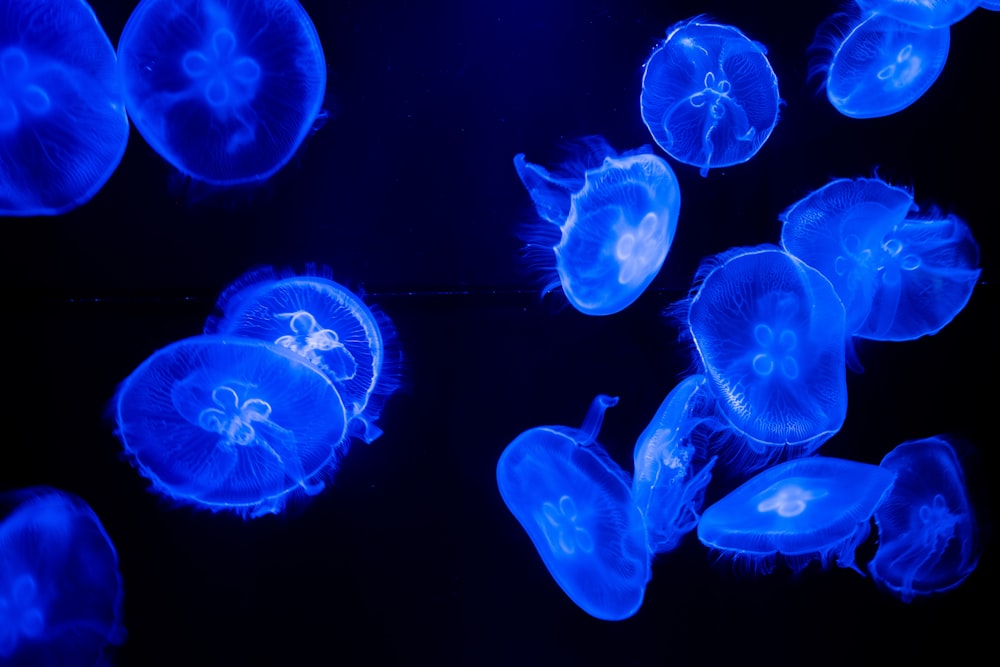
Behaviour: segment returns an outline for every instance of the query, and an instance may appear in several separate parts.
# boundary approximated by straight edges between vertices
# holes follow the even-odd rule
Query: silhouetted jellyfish
[[[122,616],[123,587],[115,548],[98,518],[87,504],[76,496],[49,488],[38,487],[4,493],[0,498],[0,663],[9,667],[81,667],[101,664],[111,646],[121,644],[125,638]]]
[[[710,481],[715,458],[706,460],[706,453],[692,437],[695,426],[703,422],[714,422],[714,398],[706,386],[705,376],[695,375],[680,382],[665,398],[654,417],[638,439],[634,453],[635,470],[632,486],[633,501],[643,515],[647,532],[647,545],[651,553],[662,553],[674,549],[682,538],[697,525],[706,487]]]
[[[515,169],[531,197],[542,220],[526,235],[529,246],[541,249],[550,267],[553,250],[558,280],[550,280],[544,291],[548,291],[560,283],[571,304],[586,315],[607,315],[621,311],[635,301],[657,275],[666,257],[675,234],[680,206],[680,191],[676,176],[667,162],[644,147],[619,155],[599,136],[578,142],[578,153],[555,174],[526,161],[523,154],[515,155]]]
[[[268,268],[252,271],[228,287],[219,298],[215,315],[207,320],[205,332],[235,335],[267,341],[294,352],[323,372],[335,385],[344,403],[352,434],[370,443],[383,432],[375,425],[386,398],[399,388],[401,356],[395,329],[390,320],[379,309],[367,306],[357,295],[331,279],[329,270],[310,267],[305,276]]]
[[[672,308],[695,345],[697,363],[717,401],[718,420],[733,433],[731,459],[746,471],[777,460],[810,454],[840,429],[846,414],[847,398],[845,356],[844,308],[832,285],[816,270],[774,246],[764,245],[752,248],[735,248],[702,262],[690,297]]]
[[[567,595],[582,609],[594,617],[606,620],[620,620],[632,616],[641,606],[650,569],[643,518],[631,499],[628,476],[595,441],[606,409],[617,403],[617,399],[602,395],[594,399],[581,429],[559,426],[536,427],[523,432],[506,447],[497,464],[497,483],[503,500],[528,534],[552,576]]]
[[[910,340],[939,331],[965,307],[979,278],[979,249],[968,226],[954,215],[945,215],[932,208],[918,214],[911,193],[876,178],[836,179],[797,202],[779,216],[783,223],[781,241],[785,250],[820,271],[830,280],[845,304],[848,335],[877,340]]]
[[[824,569],[834,562],[839,566],[859,571],[855,563],[855,550],[869,535],[871,517],[892,487],[894,474],[883,467],[835,458],[807,457],[777,465],[760,473],[705,510],[698,524],[698,539],[721,558],[732,560],[735,568],[761,574],[772,572],[780,557],[790,569],[798,573],[811,562],[818,561]]]
[[[711,169],[743,163],[753,157],[769,137],[777,121],[780,101],[776,77],[767,58],[765,46],[749,39],[735,27],[711,23],[707,17],[698,16],[669,27],[665,40],[657,46],[645,64],[640,103],[643,120],[658,145],[671,156],[683,163],[699,167],[702,177]]]
[[[288,494],[298,491],[313,496],[325,487],[320,478],[334,470],[345,448],[346,413],[335,386],[320,370],[293,352],[256,339],[220,336],[199,336],[178,341],[154,353],[122,383],[115,398],[117,426],[125,451],[140,472],[152,481],[155,490],[179,502],[256,517],[281,511]]]
[[[0,21],[0,216],[60,215],[89,201],[103,186],[119,164],[126,147],[129,129],[113,47],[89,5],[82,0],[16,0],[4,3]]]
[[[180,171],[199,181],[225,186],[257,182],[267,179],[289,161],[319,117],[325,91],[326,76],[325,61],[319,38],[310,19],[297,0],[141,0],[124,28],[117,51],[129,117],[152,148]]]
[[[962,465],[951,443],[941,435],[902,443],[882,459],[881,467],[896,475],[896,482],[886,501],[874,513],[879,532],[879,548],[868,567],[875,582],[906,603],[915,598],[951,590],[963,582],[977,565],[981,550],[974,508],[968,494]]]
[[[918,28],[882,14],[877,13],[850,17],[834,16],[821,27],[810,50],[815,53],[809,77],[822,76],[829,102],[842,114],[855,118],[870,118],[890,115],[908,107],[923,95],[939,76],[945,65],[949,49],[950,33],[947,27],[934,29]]]
[[[920,28],[938,28],[952,25],[968,15],[980,4],[981,0],[876,0],[855,0],[858,6],[867,13],[876,13],[888,16],[907,24]]]

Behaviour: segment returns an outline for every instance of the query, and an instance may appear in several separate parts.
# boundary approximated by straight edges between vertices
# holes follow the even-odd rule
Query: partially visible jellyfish
[[[907,108],[923,95],[937,79],[945,65],[949,49],[950,33],[948,27],[931,29],[914,27],[879,12],[845,19],[839,16],[832,17],[819,31],[811,50],[816,53],[809,76],[822,76],[829,101],[840,113],[853,118],[869,118],[887,116]],[[838,26],[847,21],[846,30]]]
[[[676,24],[668,29],[666,39],[658,45],[645,64],[640,103],[643,120],[658,145],[672,157],[683,163],[699,167],[703,177],[710,169],[740,164],[753,157],[769,137],[777,122],[780,102],[776,77],[767,58],[765,46],[751,40],[735,27],[712,23],[703,15]]]
[[[906,603],[916,598],[950,590],[962,583],[977,566],[981,550],[975,513],[968,493],[963,467],[952,444],[941,435],[902,443],[882,459],[880,466],[896,475],[896,483],[884,504],[875,511],[875,518],[879,533],[879,548],[868,567],[873,579],[881,586]]]
[[[120,163],[127,144],[129,130],[113,47],[90,6],[83,0],[19,0],[4,3],[0,24],[0,216],[60,215],[87,202],[101,189]]]
[[[68,493],[48,488],[37,487],[0,494],[0,663],[12,667],[90,666],[103,663],[111,647],[122,643],[125,638],[122,616],[123,589],[116,550],[97,516],[83,500]]]
[[[631,616],[640,608],[650,573],[650,562],[643,519],[631,498],[628,475],[613,461],[596,441],[605,410],[618,400],[601,394],[594,399],[581,429],[559,426],[536,427],[523,432],[506,447],[497,463],[497,483],[503,500],[528,534],[551,575],[573,602],[590,615],[603,620],[621,620]]]
[[[919,28],[940,28],[954,24],[968,15],[981,4],[981,0],[855,0],[858,6],[867,13],[879,13]]]
[[[320,370],[294,353],[264,341],[226,336],[199,336],[178,341],[152,354],[121,385],[114,400],[118,434],[128,455],[142,475],[151,480],[155,490],[179,502],[253,517],[279,512],[292,492],[314,495],[324,488],[323,477],[335,470],[346,447],[346,417],[344,405],[334,385]]]
[[[844,308],[831,283],[816,270],[774,246],[764,245],[752,248],[735,248],[702,262],[690,297],[672,308],[696,349],[696,362],[718,404],[717,419],[732,433],[730,458],[746,472],[777,460],[810,454],[841,428],[846,415],[847,399],[845,355]]]
[[[954,215],[944,215],[932,208],[918,214],[911,193],[876,178],[836,179],[792,205],[778,217],[783,221],[781,240],[784,249],[824,274],[832,282],[847,310],[847,334],[863,338],[890,341],[910,340],[938,332],[964,308],[980,275],[978,246],[966,224]]]
[[[676,176],[667,162],[644,147],[619,155],[600,137],[580,141],[580,154],[554,173],[526,161],[523,154],[515,155],[515,170],[529,193],[542,220],[533,227],[527,243],[541,249],[550,267],[553,250],[558,280],[549,281],[546,292],[560,283],[571,304],[584,314],[605,315],[619,312],[635,301],[657,275],[666,257],[675,234],[680,206],[680,191]]]
[[[318,34],[308,15],[297,0],[141,0],[124,27],[118,48],[119,64],[129,116],[151,147],[175,168],[199,181],[223,187],[264,181],[284,166],[291,158],[320,116],[326,81],[325,61]]]
[[[225,289],[216,306],[217,314],[209,318],[204,332],[234,335],[268,341],[297,354],[323,372],[334,384],[343,400],[352,434],[370,443],[383,432],[375,425],[385,399],[399,388],[401,357],[395,329],[390,320],[379,309],[368,306],[350,290],[332,280],[329,271],[311,267],[304,276],[267,268],[251,272]]]
[[[705,510],[698,524],[698,539],[721,558],[731,560],[735,569],[762,574],[770,574],[781,559],[794,572],[802,571],[810,562],[818,561],[824,569],[832,564],[859,571],[855,563],[855,550],[869,535],[871,518],[892,487],[895,474],[883,467],[841,459],[821,457],[807,457],[777,465],[760,473]]]
[[[990,11],[1000,11],[1000,0],[980,0],[979,7]]]
[[[696,426],[703,422],[714,422],[714,399],[706,386],[705,376],[695,375],[680,382],[665,398],[654,417],[639,437],[634,452],[635,471],[632,484],[633,501],[643,515],[647,532],[647,545],[652,554],[667,552],[675,548],[683,537],[697,526],[706,487],[710,481],[715,458],[709,458],[693,437]]]

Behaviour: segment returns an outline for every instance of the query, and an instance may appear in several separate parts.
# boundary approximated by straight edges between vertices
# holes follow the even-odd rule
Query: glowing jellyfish
[[[698,539],[722,558],[731,559],[735,567],[760,574],[770,574],[780,558],[794,572],[802,571],[810,562],[817,561],[825,568],[835,561],[838,566],[857,570],[854,551],[869,535],[871,517],[892,487],[894,474],[882,467],[846,460],[822,457],[809,457],[779,464],[760,473],[705,510],[698,525]]]
[[[784,249],[824,274],[834,286],[846,307],[848,333],[858,337],[879,340],[909,340],[938,332],[964,308],[979,277],[979,249],[968,226],[954,215],[944,215],[932,208],[918,214],[911,193],[877,179],[836,179],[791,206],[779,217],[783,222],[781,241]]]
[[[197,180],[223,186],[259,182],[271,176],[290,160],[320,115],[326,84],[325,61],[319,38],[310,19],[297,0],[142,0],[133,12],[124,29],[118,46],[119,64],[129,116],[148,143],[174,167]]]
[[[822,28],[811,49],[819,54],[812,65],[810,76],[823,76],[828,100],[842,114],[855,118],[870,118],[891,115],[911,105],[929,89],[944,68],[949,49],[950,35],[948,28],[927,29],[914,27],[882,14],[868,14],[850,20],[845,30],[836,26],[844,19],[835,16]]]
[[[991,11],[1000,11],[1000,0],[981,0],[978,6],[981,8]]]
[[[312,364],[293,353],[262,341],[238,337],[200,336],[179,341],[154,353],[123,382],[116,395],[117,434],[137,469],[153,482],[154,489],[179,502],[251,516],[280,512],[289,493],[299,491],[311,496],[323,489],[322,477],[335,469],[344,450],[346,418],[344,406],[334,384]]]
[[[944,437],[936,436],[926,439],[901,443],[883,459],[880,466],[896,475],[896,482],[886,502],[874,512],[880,538],[878,552],[869,564],[870,574],[878,584],[905,602],[910,602],[916,597],[947,591],[961,584],[976,567],[981,551],[974,509],[968,494],[962,465],[954,448]]]
[[[503,500],[528,534],[552,576],[567,595],[588,614],[604,620],[619,620],[632,616],[641,606],[650,569],[643,518],[631,499],[628,476],[595,441],[606,409],[618,401],[603,395],[595,398],[581,429],[558,426],[537,427],[522,433],[506,447],[497,464],[497,482]]]
[[[370,307],[349,290],[331,279],[329,271],[310,269],[310,273],[300,276],[267,268],[247,274],[224,291],[216,307],[217,313],[206,323],[206,333],[220,333],[268,341],[297,354],[323,372],[333,383],[343,400],[353,434],[370,443],[383,432],[375,425],[385,399],[399,387],[401,357],[395,330],[390,320],[376,308]]]
[[[122,622],[122,582],[115,548],[97,517],[88,505],[74,495],[48,488],[33,488],[5,493],[0,498],[0,663],[12,667],[89,666],[102,663],[110,647],[124,642],[125,632]]]
[[[60,215],[89,201],[111,176],[125,152],[129,131],[113,48],[89,5],[82,0],[19,0],[4,3],[0,24],[0,216]]]
[[[586,315],[606,315],[619,312],[635,301],[657,275],[666,257],[675,234],[680,206],[679,186],[671,167],[645,147],[619,155],[600,137],[580,142],[580,154],[563,166],[562,172],[552,173],[540,166],[526,162],[523,153],[514,157],[515,168],[543,220],[533,227],[528,239],[529,247],[541,248],[550,266],[553,250],[558,280],[549,281],[546,292],[560,283],[571,304]]]
[[[735,433],[739,462],[747,471],[762,464],[811,453],[840,429],[846,414],[847,398],[845,356],[844,308],[832,285],[817,271],[776,247],[766,245],[753,248],[734,248],[702,263],[690,298],[674,307],[694,344],[698,362],[717,401],[719,419]]]
[[[706,421],[714,421],[714,399],[706,387],[707,380],[704,376],[696,375],[683,380],[665,398],[654,417],[639,437],[634,452],[635,472],[632,485],[633,501],[643,515],[647,531],[647,545],[651,553],[662,553],[674,549],[683,537],[697,525],[706,487],[710,481],[715,458],[708,459],[693,437],[695,426]]]
[[[658,145],[672,157],[683,163],[699,167],[704,177],[710,169],[743,163],[754,156],[769,137],[777,121],[780,101],[776,77],[767,58],[764,46],[749,39],[735,27],[710,23],[703,15],[679,23],[668,29],[666,39],[657,46],[645,64],[640,103],[643,120]]]
[[[888,16],[905,23],[921,28],[938,28],[952,25],[968,15],[980,4],[980,0],[856,0],[858,6],[867,13],[876,13]]]

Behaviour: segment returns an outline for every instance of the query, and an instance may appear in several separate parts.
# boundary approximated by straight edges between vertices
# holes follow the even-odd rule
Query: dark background
[[[185,187],[133,129],[121,167],[89,204],[58,218],[4,219],[5,437],[0,489],[45,484],[76,493],[93,506],[118,549],[126,590],[124,620],[130,636],[117,655],[121,665],[232,664],[545,664],[829,663],[882,657],[901,663],[944,650],[955,663],[995,654],[996,548],[989,538],[979,568],[955,592],[905,605],[849,569],[748,579],[716,567],[694,535],[655,562],[643,606],[633,618],[615,624],[590,618],[562,593],[496,490],[495,463],[503,448],[521,431],[542,424],[579,425],[593,395],[606,392],[622,399],[607,415],[600,442],[629,471],[636,437],[691,362],[663,308],[683,296],[701,259],[734,246],[778,241],[780,211],[832,178],[878,175],[967,220],[981,246],[983,275],[966,309],[938,335],[907,343],[871,343],[860,348],[865,373],[850,375],[847,423],[820,453],[876,463],[900,441],[956,433],[973,444],[982,489],[997,480],[995,328],[999,118],[991,92],[1000,14],[978,10],[952,28],[951,52],[944,73],[916,105],[886,119],[852,120],[838,114],[808,78],[808,47],[821,20],[838,10],[838,2],[561,0],[445,1],[304,1],[316,25],[328,63],[328,122],[285,169],[254,193],[209,193]],[[148,491],[146,482],[123,459],[107,410],[118,383],[156,349],[199,332],[221,289],[255,265],[301,268],[309,261],[323,264],[394,319],[404,351],[406,388],[389,400],[380,423],[386,434],[369,446],[355,443],[331,487],[310,502],[293,502],[284,514],[251,521],[173,506]],[[678,233],[665,265],[643,297],[621,314],[597,319],[578,314],[559,293],[539,299],[540,285],[524,268],[515,231],[535,214],[511,163],[515,152],[554,167],[561,141],[599,133],[620,151],[652,142],[638,112],[642,65],[669,25],[703,12],[767,45],[785,105],[771,139],[749,163],[698,176],[697,169],[672,162],[683,189]],[[114,45],[135,2],[92,2]],[[858,555],[870,557],[875,537]]]

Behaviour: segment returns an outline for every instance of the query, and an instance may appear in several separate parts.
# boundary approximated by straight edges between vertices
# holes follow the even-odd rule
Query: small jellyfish
[[[855,550],[869,535],[871,517],[892,487],[894,474],[883,467],[835,458],[809,457],[779,464],[760,473],[705,510],[698,525],[698,536],[701,542],[725,559],[731,559],[737,569],[764,575],[772,572],[780,557],[794,573],[803,570],[810,562],[818,561],[824,569],[834,562],[839,566],[856,570]]]
[[[216,306],[217,313],[206,322],[205,334],[217,333],[252,338],[271,342],[298,355],[322,371],[334,384],[343,400],[353,433],[369,444],[383,432],[375,425],[385,399],[400,387],[401,356],[394,326],[379,309],[367,306],[357,295],[331,279],[329,270],[310,268],[306,275],[297,275],[268,268],[250,272],[223,291]]]
[[[856,0],[857,5],[867,13],[876,13],[888,16],[907,24],[920,28],[939,28],[951,25],[968,16],[983,0]]]
[[[602,395],[595,398],[582,428],[546,426],[529,429],[517,437],[506,447],[497,464],[497,483],[503,500],[528,534],[551,575],[573,602],[590,615],[603,620],[621,620],[631,616],[640,608],[650,573],[650,562],[642,516],[631,500],[628,476],[595,441],[606,409],[618,400]]]
[[[654,279],[664,262],[675,234],[680,206],[680,191],[676,176],[668,164],[645,147],[619,155],[600,137],[580,141],[580,153],[556,174],[527,161],[522,153],[514,157],[514,165],[542,220],[532,227],[527,239],[529,246],[541,249],[550,267],[553,250],[558,278],[548,282],[545,292],[560,283],[571,304],[584,314],[607,315],[619,312],[635,301]]]
[[[260,340],[216,335],[187,338],[160,349],[145,361],[122,383],[115,397],[117,434],[138,471],[153,482],[154,489],[177,501],[253,517],[280,512],[289,493],[299,491],[313,496],[325,487],[320,478],[336,469],[345,448],[346,412],[336,388],[322,372],[295,353]]]
[[[0,663],[12,667],[90,666],[103,663],[111,647],[122,643],[125,638],[122,616],[123,587],[115,548],[98,518],[87,504],[76,496],[49,488],[37,487],[0,494]]]
[[[975,513],[968,493],[962,465],[952,444],[941,435],[900,444],[881,461],[881,467],[896,475],[896,482],[886,501],[874,512],[879,534],[879,547],[868,568],[875,582],[906,603],[918,596],[925,596],[953,589],[963,582],[977,566],[981,550]]]
[[[764,46],[751,40],[735,27],[710,23],[706,17],[699,16],[676,24],[668,29],[666,39],[657,46],[645,64],[640,103],[643,120],[658,145],[672,157],[683,163],[699,167],[702,176],[706,176],[709,169],[741,164],[754,156],[770,136],[777,122],[780,102],[776,77],[767,58]]]
[[[118,49],[119,63],[129,117],[152,148],[180,171],[198,181],[223,187],[264,181],[284,166],[291,158],[319,118],[326,85],[325,61],[318,34],[308,15],[297,0],[141,0],[123,30]]]
[[[102,188],[117,167],[125,151],[129,130],[113,47],[90,6],[82,0],[18,0],[4,3],[0,23],[0,202],[0,216],[59,215],[88,202]]]
[[[947,27],[934,29],[918,28],[882,14],[877,13],[849,18],[833,17],[821,28],[810,50],[817,54],[812,62],[810,76],[822,76],[829,102],[841,113],[851,118],[871,118],[891,115],[910,106],[928,90],[944,68],[949,49],[950,33]],[[846,29],[837,26],[846,22]]]

